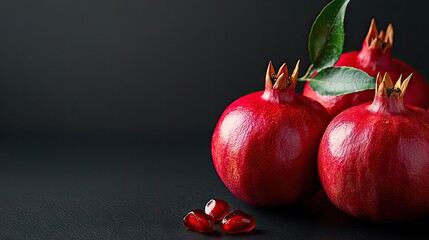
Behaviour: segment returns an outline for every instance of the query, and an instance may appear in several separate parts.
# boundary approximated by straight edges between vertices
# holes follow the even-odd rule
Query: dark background
[[[0,1],[0,80],[0,126],[5,129],[95,129],[113,131],[161,134],[168,133],[182,134],[191,132],[210,133],[223,109],[237,97],[262,88],[267,63],[271,59],[277,68],[284,62],[294,65],[298,59],[302,59],[302,75],[309,64],[307,49],[307,38],[313,20],[328,1],[245,1],[165,1],[131,0],[123,1],[45,0],[25,1]],[[429,54],[427,39],[426,3],[422,1],[387,1],[355,0],[350,3],[346,18],[346,50],[359,50],[366,34],[372,17],[376,18],[379,29],[385,29],[390,21],[394,24],[395,32],[393,55],[407,62],[421,72],[425,77],[429,76],[426,58]]]
[[[386,239],[408,237],[427,224],[427,220],[398,227],[372,225],[349,218],[324,201],[327,212],[320,203],[301,206],[298,211],[287,209],[278,210],[254,208],[237,200],[224,187],[211,166],[210,137],[217,120],[224,109],[231,101],[245,94],[262,89],[267,62],[271,59],[277,68],[285,61],[291,66],[302,59],[302,75],[308,66],[307,38],[313,20],[328,1],[224,1],[108,0],[98,1],[68,0],[0,1],[0,193],[0,239],[192,239],[225,236],[218,234],[207,236],[186,231],[181,226],[180,219],[188,210],[203,206],[210,197],[223,197],[239,207],[254,214],[259,222],[258,230],[243,238],[360,239],[365,238]],[[346,51],[360,49],[372,16],[376,18],[379,29],[385,29],[390,21],[394,24],[395,32],[393,55],[414,67],[425,77],[429,79],[427,38],[429,34],[426,3],[422,1],[388,1],[354,0],[349,5],[346,17]]]

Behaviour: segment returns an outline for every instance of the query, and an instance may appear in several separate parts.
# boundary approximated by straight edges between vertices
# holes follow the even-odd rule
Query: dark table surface
[[[167,137],[158,140],[145,136],[88,135],[60,136],[55,135],[41,136],[2,135],[0,151],[0,239],[429,239],[429,234],[424,232],[429,224],[429,217],[412,222],[395,225],[383,225],[370,223],[351,218],[339,211],[321,193],[302,204],[285,208],[261,208],[248,205],[235,198],[223,185],[212,166],[208,136],[196,137],[193,141]],[[206,235],[183,229],[181,218],[189,211],[196,208],[203,208],[206,202],[212,197],[219,197],[228,201],[234,209],[239,209],[254,215],[257,222],[256,230],[250,233],[230,236],[220,232],[218,226],[212,234]]]

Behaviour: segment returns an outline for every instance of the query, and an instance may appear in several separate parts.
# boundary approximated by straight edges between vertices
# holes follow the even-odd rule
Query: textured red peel
[[[290,77],[285,66],[276,74],[270,62],[267,73],[265,90],[249,94],[238,99],[229,105],[221,116],[216,126],[213,134],[211,148],[214,166],[221,179],[230,191],[239,198],[251,204],[267,206],[290,204],[306,198],[315,193],[320,187],[317,174],[317,151],[320,139],[326,126],[329,122],[329,116],[323,107],[317,102],[298,94],[294,90],[297,78],[298,64]],[[275,76],[276,83],[272,83],[271,76]]]
[[[406,90],[409,94],[407,89],[409,77],[399,84],[393,85],[387,74],[383,79],[377,77],[377,92],[372,103],[363,104],[344,111],[332,120],[325,132],[320,144],[318,162],[319,174],[323,187],[331,201],[339,208],[353,216],[374,221],[385,222],[401,222],[419,217],[429,213],[429,177],[427,173],[429,169],[429,113],[422,109],[405,105],[402,98]]]

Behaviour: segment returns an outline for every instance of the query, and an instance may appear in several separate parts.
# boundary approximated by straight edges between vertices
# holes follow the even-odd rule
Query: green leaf
[[[329,68],[322,69],[315,77],[310,80],[310,87],[315,91],[322,95],[327,95],[336,96],[375,88],[375,78],[370,76],[365,72],[355,68],[349,67],[327,67]]]
[[[311,61],[313,65],[312,69],[312,73],[319,71],[323,68],[333,66],[339,58],[340,54],[342,53],[344,42],[344,19],[347,6],[350,0],[333,0],[327,5],[323,9],[314,22],[310,31],[309,38],[308,49]]]

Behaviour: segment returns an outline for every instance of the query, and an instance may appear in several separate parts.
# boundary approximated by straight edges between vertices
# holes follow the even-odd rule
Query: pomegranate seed
[[[254,229],[256,225],[255,219],[250,215],[238,210],[235,211],[231,212],[224,217],[221,222],[220,225],[221,230],[227,233],[237,233],[248,232]]]
[[[183,219],[183,224],[186,228],[199,232],[206,233],[212,231],[212,230],[214,226],[214,221],[212,216],[205,214],[202,210],[198,209],[195,209],[187,214]]]
[[[212,199],[206,204],[205,209],[205,213],[213,217],[214,219],[214,221],[218,221],[222,220],[225,215],[227,215],[230,209],[230,207],[228,203],[224,200],[216,198],[215,198],[213,199]]]

